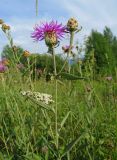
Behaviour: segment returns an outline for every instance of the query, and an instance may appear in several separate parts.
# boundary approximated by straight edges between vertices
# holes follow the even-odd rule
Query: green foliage
[[[105,27],[104,32],[102,33],[98,32],[93,30],[86,43],[86,52],[85,61],[87,61],[87,59],[90,59],[90,54],[93,49],[94,51],[94,56],[96,61],[95,64],[96,64],[95,67],[97,73],[102,73],[104,74],[106,72],[109,74],[113,73],[114,67],[115,69],[116,61],[116,56],[115,52],[116,53],[115,49],[117,45],[116,38],[117,37],[114,37],[111,31],[108,27]]]
[[[19,58],[21,58],[23,51],[23,49],[21,47],[17,46],[16,48],[16,45],[13,52],[13,48],[12,48],[8,45],[6,45],[3,49],[2,54],[1,52],[1,56],[11,60],[11,59],[15,59],[13,58],[17,56]]]
[[[112,47],[112,51],[114,54],[115,62],[117,67],[117,37],[114,36],[113,39]]]
[[[34,82],[29,82],[28,75],[24,80],[19,76],[15,75],[11,72],[6,75],[1,75],[0,92],[0,158],[3,159],[21,160],[34,159],[46,160],[57,159],[57,157],[62,160],[74,159],[75,160],[79,159],[83,160],[88,159],[97,159],[101,160],[106,159],[111,159],[116,160],[116,155],[117,151],[116,144],[117,140],[116,125],[116,105],[117,85],[115,81],[113,80],[110,82],[100,78],[100,81],[84,81],[82,80],[69,82],[67,81],[63,81],[63,85],[57,83],[58,90],[57,94],[58,116],[57,120],[59,145],[58,149],[56,148],[55,127],[55,114],[49,108],[55,107],[55,103],[51,106],[43,106],[39,103],[37,104],[31,100],[26,99],[20,94],[20,90],[24,89],[29,90],[44,92],[52,95],[54,100],[56,99],[55,90],[55,81],[47,83],[44,79]],[[91,86],[90,90],[87,89],[87,86]],[[30,87],[30,83],[32,83],[32,90]]]
[[[30,57],[30,63],[33,67],[33,68],[37,67],[35,68],[45,70],[46,73],[53,73],[54,69],[53,61],[53,57],[51,55],[47,54],[32,54]],[[56,55],[56,60],[57,66],[56,70],[57,68],[57,72],[59,72],[63,65],[64,64],[64,60],[58,55]]]
[[[62,72],[58,75],[62,77],[61,78],[68,80],[77,80],[86,79],[83,77],[79,77],[75,75],[69,73],[63,72]]]

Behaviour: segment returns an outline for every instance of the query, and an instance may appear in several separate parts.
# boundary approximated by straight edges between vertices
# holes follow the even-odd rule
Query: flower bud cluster
[[[54,102],[52,99],[52,96],[48,94],[44,93],[37,92],[25,91],[21,91],[21,94],[24,96],[28,96],[26,97],[32,98],[38,102],[40,102],[40,101],[47,105]]]

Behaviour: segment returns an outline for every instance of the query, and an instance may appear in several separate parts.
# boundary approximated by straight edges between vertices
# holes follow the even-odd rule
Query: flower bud
[[[5,30],[10,30],[10,26],[6,25],[7,24],[2,24],[2,29],[5,33],[7,31]]]
[[[72,51],[73,47],[74,46],[69,47],[71,46],[62,46],[62,51],[63,49],[64,53],[68,53],[71,48]]]
[[[57,43],[57,38],[55,33],[51,32],[52,33],[46,33],[45,38],[45,42],[48,47],[52,47],[56,45]]]
[[[7,69],[7,68],[4,64],[0,64],[0,73],[4,73]]]
[[[48,147],[47,146],[43,146],[41,150],[43,154],[46,154],[48,151]]]
[[[86,89],[87,92],[91,92],[92,88],[89,86],[87,86]]]
[[[67,27],[68,31],[72,31],[70,32],[75,31],[76,31],[78,27],[78,21],[74,18],[70,18],[67,23]]]
[[[0,24],[3,24],[4,22],[1,18],[0,20]]]
[[[3,64],[6,66],[9,66],[10,63],[8,59],[4,59],[6,60],[3,60]]]
[[[23,52],[23,56],[25,57],[29,57],[30,56],[30,52],[26,50]]]
[[[18,48],[14,45],[12,48],[14,52],[17,52]]]
[[[78,63],[80,65],[82,65],[82,60],[79,60]]]

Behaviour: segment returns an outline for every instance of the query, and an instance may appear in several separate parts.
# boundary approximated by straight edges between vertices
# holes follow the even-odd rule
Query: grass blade
[[[61,126],[59,130],[59,133],[60,131],[64,125],[69,116],[69,115],[71,112],[70,110],[65,117],[63,119],[60,126]]]
[[[64,152],[62,156],[61,157],[61,158],[67,154],[67,153],[71,151],[74,146],[79,142],[77,141],[80,141],[84,135],[81,135],[81,136],[77,138],[68,144],[64,150]]]
[[[70,80],[78,80],[87,79],[83,77],[79,77],[75,75],[63,72],[59,74],[63,79]]]

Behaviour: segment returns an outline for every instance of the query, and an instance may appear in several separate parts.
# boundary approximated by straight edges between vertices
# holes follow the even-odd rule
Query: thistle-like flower
[[[70,18],[67,23],[67,30],[71,32],[74,31],[76,31],[78,28],[78,21],[74,18]]]
[[[52,21],[49,23],[46,22],[44,25],[44,22],[41,26],[37,25],[35,26],[34,31],[31,36],[35,41],[40,41],[45,40],[46,45],[50,48],[51,48],[57,45],[58,44],[58,40],[62,38],[63,38],[64,35],[66,31],[66,27],[64,26],[61,25],[63,24],[58,24],[56,20],[56,22]]]
[[[4,64],[0,64],[0,73],[4,73],[7,69],[7,68]]]

